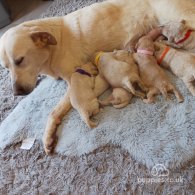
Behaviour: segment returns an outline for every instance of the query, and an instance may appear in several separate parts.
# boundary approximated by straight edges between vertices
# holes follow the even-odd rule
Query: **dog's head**
[[[15,95],[24,95],[28,94],[35,88],[37,80],[38,75],[44,65],[49,62],[50,58],[50,49],[49,45],[55,45],[57,44],[56,40],[50,33],[46,32],[30,30],[30,28],[20,25],[9,30],[1,37],[0,42],[0,62],[3,67],[8,68],[11,74],[11,78],[13,89]]]
[[[154,51],[154,46],[152,38],[148,36],[142,36],[138,41],[135,48],[138,49],[147,49],[151,51]]]
[[[179,21],[181,22],[173,21],[169,22],[166,24],[161,27],[163,27],[162,29],[162,33],[166,38],[167,36],[168,41],[173,43],[176,42],[182,38],[185,34],[188,29],[189,31],[189,27],[186,25],[186,21],[184,20]]]

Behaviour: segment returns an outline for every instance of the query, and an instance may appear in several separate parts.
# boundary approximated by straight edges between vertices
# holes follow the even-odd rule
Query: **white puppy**
[[[173,47],[177,48],[181,48],[193,53],[195,53],[195,31],[187,25],[185,20],[181,20],[180,22],[174,21],[169,22],[162,26],[162,33],[166,38],[167,36],[168,41],[164,42],[167,44]]]
[[[176,50],[161,43],[156,42],[155,44],[156,52],[155,50],[155,55],[158,60],[158,63],[162,66],[169,69],[177,76],[182,79],[186,86],[194,97],[195,95],[195,88],[194,84],[195,78],[195,57],[192,55],[188,53]]]

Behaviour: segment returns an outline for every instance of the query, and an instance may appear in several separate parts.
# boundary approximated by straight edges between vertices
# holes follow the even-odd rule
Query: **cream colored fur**
[[[182,79],[186,86],[189,90],[194,97],[195,95],[195,87],[194,83],[195,79],[195,57],[192,55],[188,53],[181,51],[175,50],[177,49],[170,48],[169,52],[166,55],[163,60],[161,64],[162,66],[169,69],[177,76]],[[159,59],[166,47],[167,46],[161,43],[157,42],[154,44],[156,45],[156,49],[155,56]]]
[[[0,56],[1,64],[10,70],[14,88],[18,87],[28,88],[28,92],[34,88],[36,83],[37,75],[43,73],[51,76],[55,78],[62,78],[69,83],[71,76],[74,71],[75,67],[86,63],[91,55],[98,51],[112,51],[115,49],[122,49],[137,33],[142,34],[148,32],[151,28],[169,21],[185,19],[191,28],[195,28],[195,5],[193,0],[134,0],[110,0],[102,3],[95,4],[70,14],[64,17],[54,18],[49,18],[26,22],[15,27],[7,31],[0,40]],[[69,88],[66,94],[55,108],[49,117],[44,136],[44,145],[47,151],[52,151],[54,141],[50,141],[56,133],[57,128],[59,124],[57,121],[63,117],[71,107],[69,96]],[[57,45],[49,45],[47,40],[45,45],[41,44],[36,44],[32,39],[31,35],[38,32],[46,32],[56,39]],[[101,94],[109,85],[99,77],[97,77],[95,91],[97,95]],[[14,65],[14,61],[24,57],[20,68]],[[45,39],[38,38],[39,43]]]
[[[100,76],[104,79],[114,88],[122,88],[126,90],[134,95],[142,98],[142,100],[145,96],[145,94],[136,90],[134,86],[135,86],[136,83],[143,91],[146,91],[144,84],[140,78],[138,68],[133,58],[133,55],[128,52],[129,51],[121,50],[116,50],[113,52],[105,52],[101,54],[98,61],[96,65],[97,65],[99,72]],[[94,55],[97,57],[98,53],[97,55]]]
[[[165,43],[173,47],[177,48],[181,48],[193,53],[195,53],[195,28],[194,30],[192,29],[187,25],[185,20],[181,20],[183,21],[173,21],[166,23],[168,24],[163,25],[162,32],[163,35],[169,39]],[[176,44],[176,43],[184,38],[188,30],[192,30],[190,37],[184,41],[180,43]]]
[[[70,100],[71,104],[79,113],[84,122],[88,125],[89,128],[93,128],[97,126],[97,123],[92,121],[91,117],[99,113],[100,109],[98,100],[94,91],[95,83],[95,77],[98,73],[98,71],[95,66],[90,63],[88,63],[80,67],[92,76],[90,78],[88,75],[84,75],[77,72],[73,73],[71,77],[70,92]]]
[[[133,96],[133,95],[126,90],[122,88],[114,88],[112,94],[106,99],[102,101],[99,101],[102,106],[113,105],[114,108],[120,109],[126,107],[130,102]]]
[[[176,88],[169,80],[164,71],[157,63],[157,62],[156,58],[152,55],[148,55],[139,53],[134,53],[134,57],[139,67],[140,74],[141,78],[145,84],[149,89],[149,91],[147,94],[147,99],[144,100],[145,103],[154,103],[154,100],[155,102],[154,96],[161,93],[167,99],[169,99],[168,95],[168,91],[174,93],[178,100],[178,102],[182,102],[183,98],[179,92]],[[138,43],[137,44],[137,49],[142,49],[153,52],[155,51],[154,44],[152,39],[150,36],[146,35],[139,39]]]

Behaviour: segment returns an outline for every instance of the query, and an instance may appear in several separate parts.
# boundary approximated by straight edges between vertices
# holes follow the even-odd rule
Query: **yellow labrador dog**
[[[172,20],[178,20],[185,19],[187,23],[190,27],[195,28],[195,0],[116,0],[109,0],[104,2],[95,4],[72,13],[64,17],[50,18],[26,22],[8,30],[0,39],[0,56],[1,64],[10,70],[13,87],[15,95],[29,94],[35,87],[38,74],[47,74],[57,79],[61,78],[65,80],[69,83],[72,74],[78,65],[85,64],[94,53],[98,51],[112,51],[115,49],[121,49],[137,34],[141,35],[150,31],[152,27],[156,27]],[[50,115],[47,124],[44,137],[44,147],[46,152],[50,153],[55,146],[56,140],[51,138],[55,137],[57,127],[61,118],[64,116],[71,107],[69,96],[69,88],[65,95]],[[97,95],[101,94],[109,85],[97,77],[95,91]]]

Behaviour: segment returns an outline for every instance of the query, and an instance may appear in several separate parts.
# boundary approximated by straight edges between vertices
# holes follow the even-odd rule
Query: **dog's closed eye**
[[[24,59],[24,57],[20,57],[20,58],[14,60],[15,65],[17,65],[17,66],[21,64]]]

